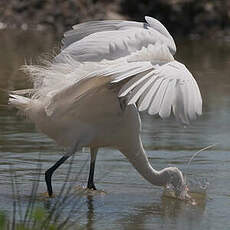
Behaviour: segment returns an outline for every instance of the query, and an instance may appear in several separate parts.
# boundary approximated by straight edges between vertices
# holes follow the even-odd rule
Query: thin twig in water
[[[216,146],[219,144],[217,143],[215,144],[213,144],[203,148],[195,153],[193,155],[188,162],[187,167],[189,167],[193,159],[201,152]]]
[[[44,222],[44,226],[47,225],[47,227],[54,218],[55,221],[55,217],[57,214],[59,209],[61,208],[58,208],[62,205],[63,201],[64,198],[62,198],[63,196],[65,197],[64,191],[65,192],[66,183],[68,182],[72,167],[73,157],[74,157],[73,155],[69,163],[68,171],[63,184],[60,191],[58,195],[55,203],[51,209],[49,215],[47,217],[46,221]],[[65,195],[68,196],[68,194]]]
[[[32,218],[35,203],[38,189],[40,178],[41,173],[41,169],[42,167],[40,161],[38,164],[38,170],[39,170],[37,174],[37,177],[33,183],[32,189],[30,197],[30,201],[27,207],[26,214],[24,219],[24,223],[25,227],[28,227],[28,229],[30,224],[31,224],[29,220],[33,219]]]
[[[72,158],[70,160],[67,174],[65,180],[53,206],[52,207],[49,213],[50,213],[47,217],[47,218],[43,223],[42,227],[45,229],[49,226],[49,224],[53,222],[54,223],[58,222],[62,213],[64,212],[64,208],[70,204],[75,204],[72,206],[76,207],[74,200],[76,192],[74,191],[71,192],[73,185],[71,184],[66,188],[71,173],[72,165],[74,161],[74,157],[72,155]],[[74,180],[75,181],[77,181],[79,176],[82,172],[86,165],[87,161],[85,161],[79,172],[76,176]],[[78,199],[78,203],[80,201],[81,197]],[[66,226],[66,223],[64,223],[63,228],[65,224]],[[70,215],[73,213],[71,212],[69,213],[72,213],[68,215]]]
[[[29,220],[31,220],[33,215],[34,208],[36,203],[36,196],[37,198],[39,184],[41,172],[41,168],[40,166],[39,170],[36,180],[35,184],[34,193],[32,198],[32,202],[31,209],[29,215]]]
[[[67,206],[72,203],[73,204],[73,198],[75,198],[76,194],[76,193],[74,190],[71,194],[70,192],[72,190],[73,186],[73,185],[69,184],[69,186],[63,199],[58,211],[58,216],[57,214],[55,218],[59,218],[59,217],[64,210],[64,207]],[[87,162],[86,160],[83,165],[80,170],[80,171],[75,177],[74,181],[78,181],[78,178],[80,174],[81,176],[83,169],[84,169]],[[70,211],[69,215],[73,214],[72,213],[72,211]],[[75,205],[72,206],[76,207],[75,206]]]
[[[15,186],[14,173],[15,173],[12,168],[12,165],[10,165],[10,173],[12,174],[11,179],[12,188],[13,194],[13,209],[12,222],[11,229],[14,230],[16,225],[16,205],[17,207],[16,200]]]

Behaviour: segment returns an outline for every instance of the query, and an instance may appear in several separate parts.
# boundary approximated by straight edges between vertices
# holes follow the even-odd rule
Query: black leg
[[[96,161],[90,163],[90,169],[88,181],[87,188],[90,189],[96,190],[96,188],[94,184],[94,172],[95,166],[95,162]]]
[[[51,197],[53,193],[51,181],[51,178],[54,171],[62,164],[70,157],[70,155],[66,155],[64,156],[59,160],[50,168],[45,172],[45,179],[46,183],[49,196]]]
[[[94,172],[95,168],[96,156],[98,149],[91,148],[91,154],[90,169],[88,180],[87,188],[90,189],[96,190],[96,188],[94,182]]]

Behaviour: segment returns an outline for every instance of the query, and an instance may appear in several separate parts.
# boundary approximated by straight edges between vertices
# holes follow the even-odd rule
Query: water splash
[[[188,177],[185,177],[185,182],[184,186],[181,186],[179,194],[177,193],[175,193],[175,189],[173,185],[170,184],[166,186],[163,192],[163,197],[175,199],[187,202],[192,205],[197,205],[201,203],[205,202],[206,198],[207,191],[209,184],[209,183],[206,178],[198,178],[193,177],[188,179]]]
[[[163,197],[165,197],[177,199],[185,201],[188,201],[190,204],[195,205],[197,204],[197,200],[205,200],[206,198],[207,191],[209,184],[207,178],[199,178],[191,175],[187,175],[185,176],[184,177],[184,183],[177,188],[175,188],[172,184],[168,184],[165,188],[163,193]],[[190,166],[192,161],[197,155],[203,151],[211,148],[219,144],[216,143],[203,148],[192,155],[192,156],[188,162],[187,166],[187,170]]]
[[[191,197],[188,192],[188,187],[185,183],[185,185],[180,187],[180,189],[177,188],[175,191],[175,187],[171,184],[168,184],[164,189],[163,193],[163,197],[171,198],[185,201],[189,201],[191,198]]]
[[[206,193],[209,186],[209,182],[208,182],[207,178],[200,178],[190,175],[186,181],[187,184],[189,188],[190,192],[198,193],[202,194]]]

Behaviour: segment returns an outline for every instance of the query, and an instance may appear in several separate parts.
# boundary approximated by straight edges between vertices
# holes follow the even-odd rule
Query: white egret
[[[173,39],[165,27],[156,19],[149,17],[145,17],[146,22],[123,21],[119,20],[97,21],[88,22],[73,26],[73,30],[65,32],[61,52],[51,61],[39,66],[28,65],[24,68],[29,74],[34,83],[34,88],[20,91],[13,91],[10,96],[9,103],[25,113],[27,117],[34,122],[37,128],[53,139],[60,145],[69,147],[69,151],[54,165],[46,171],[45,176],[49,197],[53,194],[51,183],[52,174],[59,166],[77,150],[85,146],[90,147],[91,153],[90,171],[88,181],[88,188],[95,189],[94,180],[94,171],[97,152],[100,147],[114,147],[122,152],[138,172],[148,181],[154,185],[161,186],[173,185],[176,195],[186,197],[185,182],[181,171],[175,167],[170,167],[157,171],[151,166],[143,147],[140,136],[141,122],[138,112],[145,111],[151,115],[158,115],[162,118],[168,118],[172,112],[178,121],[187,124],[202,113],[202,101],[199,89],[194,78],[184,65],[175,60],[173,56],[177,50]]]

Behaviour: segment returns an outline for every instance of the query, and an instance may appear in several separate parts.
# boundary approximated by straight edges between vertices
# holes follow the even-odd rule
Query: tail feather
[[[22,90],[17,90],[11,91],[11,95],[16,95],[25,96],[29,96],[33,94],[35,90],[33,89],[20,89]]]
[[[31,103],[31,99],[28,98],[23,96],[12,94],[10,94],[9,97],[9,105],[11,105],[15,107],[21,111],[24,112],[26,112],[29,107],[29,106]]]

